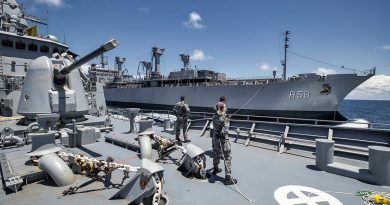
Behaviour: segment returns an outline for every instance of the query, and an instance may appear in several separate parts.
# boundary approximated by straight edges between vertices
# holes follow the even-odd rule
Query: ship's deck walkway
[[[354,195],[358,190],[367,189],[390,193],[390,188],[386,187],[368,184],[357,180],[317,170],[313,166],[315,162],[311,159],[288,154],[281,155],[274,151],[253,147],[246,147],[242,144],[232,142],[232,175],[238,179],[238,186],[248,198],[255,200],[254,204],[279,205],[275,197],[286,202],[280,204],[333,204],[363,204],[363,199]],[[224,172],[220,173],[218,177],[213,175],[207,180],[200,180],[183,177],[183,173],[177,171],[177,165],[167,160],[167,164],[160,163],[165,169],[164,175],[165,181],[163,191],[169,197],[170,203],[175,205],[206,204],[250,204],[235,190],[235,186],[223,186]],[[0,200],[0,204],[84,204],[125,204],[123,200],[107,200],[118,190],[115,188],[100,190],[103,186],[101,182],[96,182],[80,190],[82,193],[63,197],[59,194],[67,187],[56,187],[49,181],[30,184],[16,194],[10,194]],[[139,166],[140,162],[135,152],[102,141],[79,148],[73,148],[68,151],[83,153],[88,156],[104,159],[108,156],[113,156],[115,160],[135,166]],[[189,136],[193,143],[206,151],[207,163],[207,170],[212,169],[211,146],[211,139],[206,137],[199,137],[198,131],[190,131]],[[112,119],[115,128],[114,133],[123,133],[129,131],[129,122],[116,119]],[[170,134],[159,131],[162,127],[153,127],[162,136],[174,138]],[[171,154],[172,158],[179,159],[181,155],[180,150]],[[279,188],[291,185],[283,190]],[[114,176],[112,180],[120,180]],[[282,192],[275,193],[278,188]],[[334,199],[335,198],[342,203],[337,203]],[[20,149],[21,154],[26,149]],[[311,188],[321,190],[319,192]]]

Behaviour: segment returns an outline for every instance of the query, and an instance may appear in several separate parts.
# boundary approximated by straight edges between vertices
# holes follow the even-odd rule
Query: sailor
[[[231,176],[231,145],[229,141],[228,135],[229,123],[229,119],[226,114],[227,110],[226,103],[225,105],[227,99],[226,96],[221,96],[220,101],[216,104],[214,108],[213,125],[213,136],[212,140],[213,156],[213,163],[214,167],[213,170],[213,174],[215,175],[223,171],[219,167],[220,159],[224,160],[225,168],[225,179],[224,184],[229,185],[236,184],[238,181]]]
[[[190,140],[188,140],[187,131],[187,123],[190,111],[189,107],[185,102],[185,96],[181,96],[180,99],[180,101],[174,106],[173,110],[177,118],[176,123],[176,140],[180,141],[180,137],[181,127],[183,131],[184,142],[190,142]]]

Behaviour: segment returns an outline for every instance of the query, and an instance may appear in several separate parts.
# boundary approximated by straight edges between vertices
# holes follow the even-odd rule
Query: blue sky
[[[49,32],[62,40],[65,32],[66,43],[70,45],[72,51],[82,55],[111,38],[116,38],[120,43],[119,47],[108,54],[111,66],[113,66],[113,57],[119,55],[127,58],[126,67],[130,73],[135,74],[139,60],[149,60],[151,47],[156,45],[165,48],[166,52],[162,59],[162,71],[167,74],[170,70],[178,69],[181,65],[179,54],[184,53],[193,55],[192,67],[196,64],[198,68],[209,68],[226,73],[231,77],[260,76],[270,76],[273,69],[277,69],[278,75],[281,75],[282,34],[286,29],[291,31],[290,50],[298,53],[337,65],[364,70],[377,66],[377,79],[389,86],[384,91],[390,101],[390,1],[386,0],[365,1],[361,0],[332,0],[324,1],[302,0],[275,0],[271,1],[239,0],[208,1],[204,0],[168,0],[164,1],[150,0],[117,0],[113,1],[93,0],[23,0],[27,13],[39,16],[46,17],[46,10],[49,10]],[[315,71],[335,73],[341,73],[346,71],[327,65],[310,61],[288,53],[288,76]],[[41,29],[44,35],[47,29]]]

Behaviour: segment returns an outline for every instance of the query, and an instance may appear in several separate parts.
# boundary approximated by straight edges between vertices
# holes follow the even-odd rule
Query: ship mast
[[[288,43],[289,39],[288,36],[290,33],[291,32],[287,31],[284,33],[285,35],[284,43],[285,41],[284,50],[284,60],[281,62],[283,67],[283,80],[286,80],[286,76],[287,64],[287,48],[289,47]]]

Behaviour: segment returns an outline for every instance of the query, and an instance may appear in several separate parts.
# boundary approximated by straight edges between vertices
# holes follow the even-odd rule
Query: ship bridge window
[[[16,49],[25,50],[26,48],[26,44],[24,42],[20,41],[19,41],[15,43],[15,47]]]
[[[32,43],[28,45],[28,50],[31,51],[38,51],[38,46],[35,44]]]
[[[53,51],[53,55],[55,53],[59,53],[59,49],[58,48],[54,48]]]
[[[45,53],[49,53],[49,47],[44,45],[40,47],[40,52]]]
[[[8,47],[13,48],[13,41],[12,41],[8,39],[3,39],[2,42],[2,46],[4,47]]]

